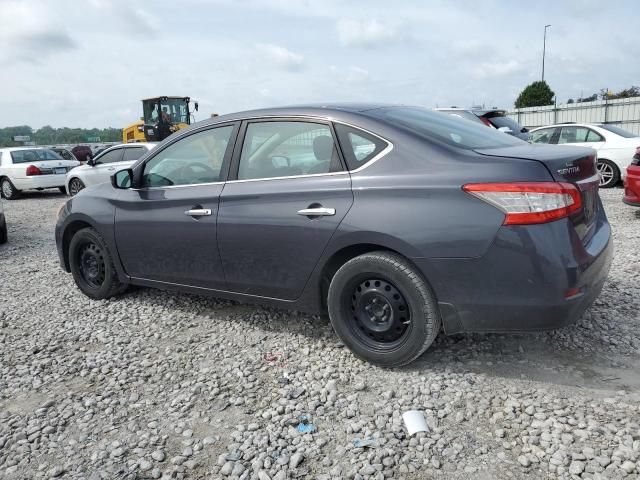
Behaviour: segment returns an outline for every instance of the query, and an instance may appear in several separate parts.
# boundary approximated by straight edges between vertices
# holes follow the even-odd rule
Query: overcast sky
[[[377,101],[433,106],[484,104],[509,109],[523,86],[540,78],[544,24],[553,24],[548,33],[545,77],[561,102],[607,88],[614,90],[640,84],[640,37],[638,5],[636,0],[604,2],[597,0],[515,2],[504,0],[413,1],[395,0],[157,0],[153,1],[109,0],[0,0],[0,127],[24,124],[37,128],[44,125],[78,127],[122,127],[141,116],[141,97],[161,95],[188,95],[200,102],[199,120],[214,112],[223,113],[265,106],[326,101]]]

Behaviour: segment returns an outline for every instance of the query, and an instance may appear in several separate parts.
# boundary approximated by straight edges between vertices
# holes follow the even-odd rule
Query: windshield
[[[58,160],[63,160],[60,156],[51,150],[47,149],[29,149],[27,150],[16,150],[11,152],[11,156],[14,164],[17,163],[23,163],[39,161]]]
[[[368,114],[390,123],[404,128],[426,138],[439,141],[458,148],[469,149],[497,148],[521,145],[523,141],[517,138],[489,128],[479,123],[470,122],[459,117],[418,107],[387,107],[368,111]]]
[[[599,127],[606,130],[623,137],[626,138],[635,138],[639,136],[639,135],[630,132],[621,128],[615,126],[609,125],[599,125]]]
[[[188,105],[184,99],[168,99],[160,102],[156,100],[143,101],[144,120],[145,124],[157,124],[159,121],[159,116],[162,115],[164,119],[173,124],[184,123],[189,124]]]

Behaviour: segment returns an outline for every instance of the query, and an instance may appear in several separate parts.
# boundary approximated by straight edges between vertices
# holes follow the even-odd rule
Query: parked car
[[[134,144],[125,144],[113,146],[90,160],[84,165],[69,171],[66,180],[66,192],[71,196],[75,195],[81,190],[88,186],[110,181],[110,176],[117,171],[121,169],[130,167],[135,161],[156,145],[155,143],[138,143]]]
[[[640,147],[638,147],[631,163],[627,169],[627,174],[624,180],[624,195],[623,200],[626,204],[637,207],[640,207]]]
[[[89,146],[85,145],[77,145],[70,150],[76,158],[82,164],[86,163],[89,159],[93,158],[93,151]]]
[[[589,124],[567,123],[531,129],[531,143],[544,143],[548,144],[589,146],[598,152],[598,170],[601,176],[600,187],[609,189],[619,183],[632,159],[638,146],[640,146],[640,137],[619,127],[606,124]]]
[[[453,107],[449,108],[436,108],[434,110],[476,122],[479,122],[491,128],[495,128],[504,133],[507,133],[518,138],[525,141],[529,141],[529,134],[527,129],[518,124],[518,122],[507,116],[506,111],[494,109],[490,110],[480,109],[468,109]]]
[[[66,175],[69,170],[79,165],[78,160],[65,160],[53,151],[47,148],[24,147],[0,148],[0,191],[3,197],[9,200],[15,199],[22,190],[57,188],[64,193]]]
[[[62,158],[66,160],[73,160],[78,161],[78,160],[71,151],[71,150],[64,147],[56,147],[50,147],[50,149],[56,153]]]
[[[2,244],[6,243],[8,239],[8,235],[5,215],[3,210],[3,206],[1,200],[0,202],[0,244]]]
[[[81,191],[60,210],[55,235],[62,269],[72,274],[79,289],[91,298],[102,299],[119,294],[130,284],[173,289],[318,313],[327,312],[337,334],[358,357],[388,367],[408,364],[426,350],[444,325],[447,334],[465,331],[517,331],[556,328],[577,320],[598,295],[607,276],[612,256],[611,232],[599,195],[594,152],[582,147],[535,146],[500,132],[422,108],[370,105],[337,105],[333,106],[276,108],[226,115],[208,119],[172,135],[132,166],[112,176],[112,182]]]

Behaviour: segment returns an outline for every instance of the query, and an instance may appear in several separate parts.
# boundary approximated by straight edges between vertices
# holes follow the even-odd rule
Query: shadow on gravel
[[[602,329],[592,325],[599,317],[591,309],[578,324],[551,332],[524,334],[460,334],[449,336],[441,334],[421,358],[399,371],[417,371],[450,368],[460,372],[482,373],[495,378],[524,379],[537,381],[549,384],[566,385],[606,391],[626,390],[632,392],[640,392],[640,356],[630,351],[618,351],[614,348],[605,351],[602,347]],[[340,342],[333,332],[328,318],[308,315],[289,311],[186,294],[170,293],[140,288],[126,296],[137,296],[137,302],[154,304],[170,302],[172,309],[183,309],[185,313],[192,313],[195,303],[200,315],[210,315],[213,323],[240,322],[247,321],[265,333],[280,335],[291,333],[304,335],[312,343],[325,341],[329,338],[335,338],[336,344]]]

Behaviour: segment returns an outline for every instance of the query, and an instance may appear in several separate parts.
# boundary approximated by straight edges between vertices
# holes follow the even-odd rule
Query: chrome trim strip
[[[250,179],[234,180],[230,180],[226,182],[227,184],[236,183],[241,183],[261,181],[281,180],[286,179],[302,178],[313,177],[327,176],[346,175],[350,173],[347,171],[341,171],[339,172],[334,172],[315,174],[307,174],[288,176],[275,177],[263,178]]]
[[[306,216],[332,216],[336,214],[335,208],[318,207],[316,208],[309,208],[300,210],[296,213],[299,215]]]

